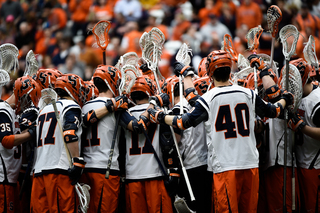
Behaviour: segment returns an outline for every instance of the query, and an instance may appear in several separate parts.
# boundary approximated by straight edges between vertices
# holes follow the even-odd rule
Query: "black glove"
[[[37,125],[36,127],[36,122],[34,122],[33,125],[31,125],[27,131],[30,133],[31,137],[31,142],[33,143],[31,143],[34,148],[36,145],[37,138],[36,135],[36,129]]]
[[[176,195],[179,183],[180,175],[181,174],[175,173],[170,173],[169,175],[169,179],[164,181],[164,184],[167,191],[170,197],[174,197],[172,196]]]
[[[25,110],[21,115],[19,119],[19,124],[21,132],[27,129],[32,125],[34,125],[33,123],[35,122],[37,118],[39,113],[37,109],[33,107]]]
[[[248,59],[250,63],[251,68],[252,67],[256,67],[259,70],[261,70],[265,68],[266,66],[266,65],[260,56],[256,55],[257,54],[253,54],[249,56]]]
[[[284,90],[280,99],[284,99],[286,102],[286,109],[290,104],[291,106],[294,102],[294,96],[291,92],[285,91]]]
[[[175,75],[179,77],[181,75],[185,76],[183,77],[189,76],[193,77],[194,73],[194,68],[189,66],[185,66],[183,63],[176,61],[174,64],[174,71]]]
[[[110,113],[119,110],[124,110],[128,109],[128,98],[124,95],[120,96],[115,97],[117,98],[112,98],[108,100],[107,101],[105,105],[107,109]]]
[[[152,71],[148,68],[147,64],[143,64],[140,66],[141,72],[142,70],[143,75],[147,75]]]
[[[165,117],[166,115],[162,110],[158,110],[150,108],[149,107],[148,112],[150,116],[150,120],[152,123],[161,124],[165,124]]]
[[[301,131],[301,130],[305,125],[306,127],[306,123],[303,121],[298,113],[289,113],[289,118],[288,123],[287,123],[289,128],[296,132]]]
[[[86,163],[82,157],[74,157],[72,160],[73,164],[71,168],[68,169],[68,173],[69,177],[72,181],[71,184],[74,185],[78,182],[81,176]]]
[[[149,103],[153,104],[155,106],[164,107],[168,107],[170,103],[169,99],[169,95],[165,93],[160,93],[160,95],[151,96],[149,99]]]

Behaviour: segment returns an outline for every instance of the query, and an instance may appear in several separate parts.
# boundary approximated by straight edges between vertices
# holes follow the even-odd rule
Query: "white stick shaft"
[[[179,89],[180,103],[180,115],[184,114],[183,113],[183,95],[182,80],[182,76],[179,76]]]
[[[272,67],[272,64],[274,56],[274,48],[275,38],[272,38],[271,49],[270,63],[270,67]]]
[[[254,82],[255,92],[258,96],[258,92],[257,79],[257,71],[255,66],[254,68]]]

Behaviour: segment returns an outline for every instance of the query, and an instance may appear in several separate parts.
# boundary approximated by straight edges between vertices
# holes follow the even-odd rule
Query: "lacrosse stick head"
[[[250,67],[250,63],[247,58],[246,58],[241,54],[239,54],[238,57],[237,63],[239,71],[240,70],[245,69],[245,68]]]
[[[275,38],[279,30],[279,23],[281,22],[282,18],[282,13],[279,7],[275,5],[272,5],[268,8],[267,13],[267,22],[269,30],[269,31],[274,39]]]
[[[140,38],[139,41],[139,45],[142,51],[143,52],[146,45],[149,41],[149,34],[146,32],[144,32]]]
[[[300,73],[297,67],[292,64],[289,64],[289,88],[285,88],[286,74],[286,66],[283,67],[281,73],[281,75],[279,79],[279,84],[280,88],[285,89],[290,92],[294,95],[294,99],[293,104],[288,106],[288,110],[293,113],[296,111],[300,104],[303,93],[303,87]]]
[[[118,89],[120,84],[121,78],[121,73],[117,68],[110,65],[99,65],[97,69],[95,71],[93,75],[93,80],[94,84],[98,87],[99,91],[101,90],[98,85],[98,78],[102,79],[114,96],[118,96],[119,94]]]
[[[195,213],[195,211],[192,211],[188,206],[184,198],[180,198],[177,194],[175,197],[174,206],[177,212],[180,213]]]
[[[163,78],[158,68],[158,63],[161,59],[161,55],[162,53],[161,48],[160,48],[154,45],[156,44],[152,42],[148,42],[150,43],[147,43],[143,52],[142,55],[143,60],[147,63],[148,68],[155,74],[153,75],[157,75],[158,79],[163,79]]]
[[[207,75],[206,65],[207,59],[207,57],[204,57],[200,62],[198,68],[198,75],[199,77],[203,77]]]
[[[121,78],[121,82],[119,88],[120,95],[121,94],[129,94],[133,85],[134,85],[137,77],[141,76],[141,74],[140,74],[135,66],[129,64],[122,66],[121,73],[122,77]]]
[[[232,61],[229,55],[226,51],[222,50],[215,50],[217,51],[212,51],[207,57],[206,67],[207,73],[210,79],[213,79],[213,75],[215,71],[216,70],[220,68],[225,67],[230,68],[230,72],[231,71],[232,63]]]
[[[261,54],[256,54],[261,57],[264,62],[269,65],[270,65],[270,63],[271,57],[269,55],[260,53]],[[279,76],[278,73],[278,68],[277,61],[276,63],[273,59],[271,66],[272,71],[276,74],[277,78]]]
[[[46,88],[41,90],[41,97],[39,101],[39,105],[38,103],[39,109],[40,111],[46,106],[52,103],[52,99],[53,100],[56,102],[58,97],[56,92],[55,92],[53,88]]]
[[[204,76],[204,77],[199,78],[194,81],[194,86],[200,96],[201,96],[209,90],[213,88],[214,88],[214,83],[211,83],[209,78],[208,76]]]
[[[77,183],[75,186],[76,192],[79,198],[80,203],[80,207],[82,211],[82,212],[86,213],[89,207],[90,199],[90,195],[89,190],[92,188],[89,185],[81,183],[82,184]]]
[[[162,31],[159,29],[155,27],[153,28],[149,31],[149,38],[151,42],[155,43],[155,46],[159,47],[161,50],[165,41],[165,37]]]
[[[109,43],[109,38],[108,33],[111,27],[111,23],[108,21],[103,20],[101,21],[100,21],[93,27],[92,32],[94,36],[98,46],[104,51],[105,51]]]
[[[254,68],[248,67],[246,68],[245,68],[239,71],[234,73],[231,80],[232,82],[232,84],[242,86],[244,85],[245,81],[249,74],[253,73],[254,72]]]
[[[238,54],[235,50],[234,46],[233,45],[232,38],[229,34],[225,34],[224,36],[223,45],[223,50],[224,50],[229,54],[231,59],[236,62],[238,61]]]
[[[129,52],[125,54],[122,57],[122,66],[125,65],[129,64],[130,65],[137,67],[138,65],[139,58],[137,54],[138,53],[133,52]],[[122,68],[121,66],[120,68]]]
[[[27,53],[26,58],[26,66],[24,74],[24,76],[27,75],[32,76],[37,72],[39,68],[39,64],[32,50],[31,50]]]
[[[98,88],[94,85],[93,81],[84,81],[85,87],[85,92],[86,102],[87,102],[96,98],[99,96],[99,92]]]
[[[130,98],[135,102],[136,98],[137,100],[137,95],[141,94],[142,93],[137,93],[135,92],[140,92],[144,93],[149,97],[154,95],[156,90],[155,82],[148,76],[144,75],[137,77],[134,84],[131,89],[130,94]]]
[[[180,48],[176,56],[176,60],[179,62],[183,63],[184,65],[189,66],[189,65],[191,61],[191,59],[189,53],[193,54],[192,53],[192,51],[186,43],[183,43]]]
[[[82,107],[84,104],[86,100],[85,99],[85,87],[84,82],[78,75],[72,74],[64,74],[56,79],[55,86],[55,90],[61,98],[61,94],[65,95],[66,93],[77,103]]]
[[[4,86],[5,85],[10,82],[10,76],[8,72],[6,70],[0,69],[0,87]]]
[[[303,60],[305,59],[300,58],[299,59],[293,60],[289,62],[291,64],[295,66],[296,66],[296,67],[299,72],[301,77],[302,87],[306,84],[309,77],[309,75],[312,69],[312,67],[306,63],[307,62]]]
[[[9,43],[5,43],[0,46],[0,68],[5,70],[10,73],[13,71],[15,72],[18,69],[19,65],[18,60],[19,52],[18,48],[14,45]]]
[[[286,25],[280,30],[279,35],[281,42],[283,46],[282,52],[285,57],[286,60],[289,61],[291,57],[295,52],[299,36],[299,33],[297,29],[294,25]]]
[[[262,99],[266,100],[266,96],[265,89],[264,89],[262,81],[259,76],[259,72],[257,72],[257,82],[258,96]],[[244,83],[244,87],[248,88],[252,90],[255,90],[254,76],[254,72],[251,72],[247,77]]]
[[[319,62],[316,53],[316,49],[314,37],[311,35],[310,34],[309,39],[303,50],[304,57],[308,64],[312,66],[314,69],[318,70],[319,68]]]
[[[246,36],[247,41],[248,49],[254,52],[254,54],[257,50],[259,46],[259,40],[261,35],[263,31],[263,28],[259,25],[258,27],[252,28],[249,30]]]
[[[18,115],[26,109],[33,105],[36,107],[38,107],[39,100],[41,96],[41,88],[37,82],[29,76],[25,76],[18,78],[14,83],[13,91],[15,96],[16,115],[17,114]]]
[[[36,74],[37,75],[34,75],[33,79],[36,80],[39,85],[40,85],[41,89],[50,88],[54,88],[54,85],[57,78],[63,75],[59,70],[53,68],[49,68],[47,69],[39,69]]]

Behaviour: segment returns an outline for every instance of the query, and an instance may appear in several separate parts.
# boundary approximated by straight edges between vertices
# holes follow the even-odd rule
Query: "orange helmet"
[[[312,69],[312,67],[306,63],[306,61],[302,58],[301,58],[294,60],[290,61],[290,65],[291,64],[295,65],[298,69],[300,73],[302,82],[302,86],[304,86],[306,83],[309,77],[309,74]]]
[[[147,94],[149,97],[154,95],[156,90],[155,83],[155,82],[146,75],[142,75],[142,76],[137,77],[134,84],[131,89],[130,94],[133,92],[140,91]]]
[[[165,82],[162,86],[162,91],[163,93],[167,93],[168,94],[170,103],[172,103],[174,106],[174,93],[175,87],[179,82],[179,78],[176,76],[172,76],[168,77],[165,81]]]
[[[226,51],[222,50],[215,50],[217,51],[212,51],[207,57],[206,68],[208,77],[209,75],[210,79],[212,79],[214,71],[219,68],[224,67],[232,67],[232,61],[229,55]]]
[[[37,82],[29,76],[24,76],[19,78],[15,81],[13,89],[14,91],[15,98],[16,114],[20,114],[22,112],[27,108],[31,106],[32,101],[33,105],[37,107],[41,96],[41,88]]]
[[[198,71],[198,75],[199,77],[203,77],[203,76],[207,75],[206,65],[207,59],[207,57],[206,57],[202,58],[202,59],[199,64]]]
[[[59,77],[58,77],[55,83],[55,90],[60,89],[61,89],[68,93],[69,96],[82,107],[86,100],[85,99],[85,87],[84,82],[78,75],[72,74],[65,74]]]
[[[121,73],[116,67],[109,65],[99,65],[97,69],[95,71],[93,75],[93,79],[96,78],[101,78],[106,84],[113,94],[114,96],[118,96],[119,94],[118,90],[117,90],[120,84],[121,78]]]
[[[264,90],[262,81],[259,76],[259,71],[257,71],[257,79],[258,93],[259,97],[266,100],[266,97],[265,90]],[[243,85],[243,87],[250,88],[248,89],[255,90],[254,75],[253,71],[252,73],[249,74],[246,79]]]
[[[98,97],[99,95],[99,91],[97,87],[96,87],[92,81],[84,81],[85,87],[86,102],[94,99]]]
[[[57,78],[63,75],[59,70],[55,69],[51,68],[53,69],[39,69],[34,77],[34,81],[35,79],[40,86],[41,86],[41,90],[47,88],[54,88],[54,84]]]
[[[195,88],[200,96],[201,96],[208,91],[208,90],[214,88],[214,84],[215,83],[210,83],[210,80],[208,76],[204,76],[204,77],[199,78],[194,81],[193,83]],[[210,86],[210,88],[208,87]],[[211,87],[210,85],[211,84]]]

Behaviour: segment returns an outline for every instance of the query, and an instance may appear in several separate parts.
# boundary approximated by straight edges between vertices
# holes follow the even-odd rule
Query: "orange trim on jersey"
[[[64,136],[69,135],[76,135],[75,132],[75,130],[67,130],[63,132],[63,134]]]
[[[170,173],[170,176],[176,177],[180,177],[180,174],[176,173]]]
[[[179,129],[184,130],[186,129],[184,128],[182,118],[178,119],[180,118],[177,118],[177,125]]]
[[[280,107],[276,107],[276,117],[278,117],[279,116],[281,112],[281,108]]]
[[[4,136],[1,142],[3,147],[7,149],[12,149],[14,144],[15,135],[6,135],[8,136]]]
[[[88,112],[87,121],[89,122],[91,117],[94,112],[95,111],[90,111]],[[91,112],[91,113],[90,114],[90,112]]]
[[[73,163],[73,165],[81,168],[85,168],[85,165],[78,163],[74,162],[76,163]]]

